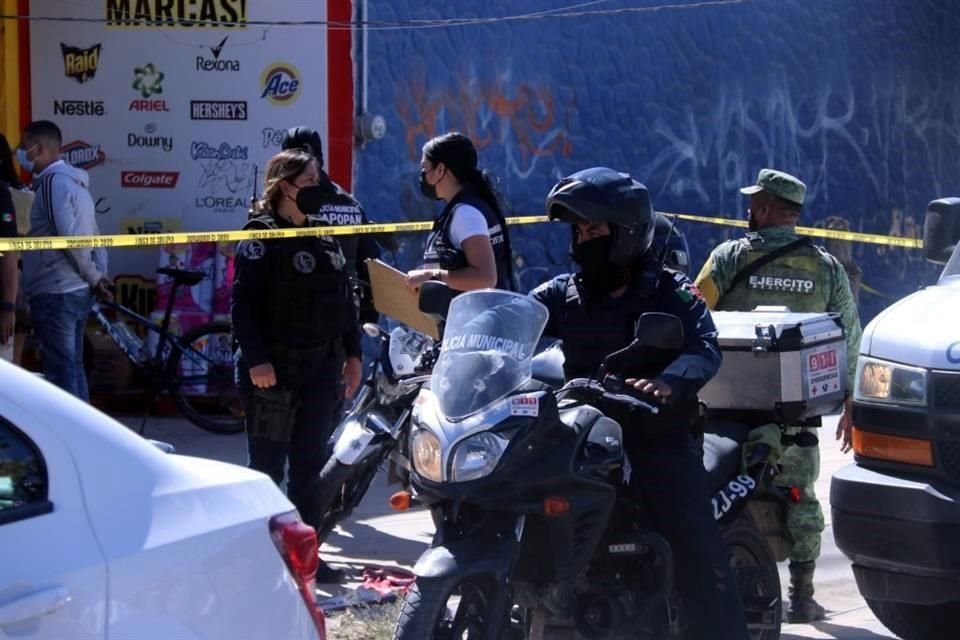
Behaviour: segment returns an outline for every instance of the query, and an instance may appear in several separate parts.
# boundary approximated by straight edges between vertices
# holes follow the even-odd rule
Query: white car
[[[103,414],[34,375],[5,362],[0,362],[0,638],[26,640],[145,639],[325,639],[324,616],[315,603],[314,582],[318,553],[314,530],[302,523],[293,506],[267,476],[235,465],[166,453]]]

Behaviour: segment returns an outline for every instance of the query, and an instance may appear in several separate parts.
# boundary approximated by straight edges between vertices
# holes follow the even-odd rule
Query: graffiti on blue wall
[[[748,204],[737,188],[753,182],[760,167],[774,167],[799,175],[809,187],[803,224],[919,238],[926,204],[934,198],[960,193],[960,95],[951,64],[960,46],[950,34],[960,27],[960,6],[940,9],[910,0],[888,0],[867,15],[856,1],[812,4],[795,0],[753,0],[740,5],[632,15],[518,21],[466,27],[369,33],[370,79],[367,109],[387,117],[389,136],[360,150],[355,190],[373,217],[381,219],[425,219],[436,213],[435,205],[420,198],[416,184],[420,146],[431,136],[456,128],[473,137],[480,151],[481,163],[498,178],[501,193],[514,214],[540,214],[545,194],[559,177],[587,166],[604,165],[628,171],[650,187],[657,209],[742,219]],[[865,319],[934,276],[919,251],[831,241],[828,245],[859,283],[860,310]],[[522,285],[529,288],[569,266],[567,231],[550,225],[517,227],[512,231]],[[552,8],[546,0],[516,0],[473,9],[455,5],[442,16],[413,2],[370,0],[370,19],[435,18],[453,14],[532,13]],[[723,226],[684,224],[697,270],[713,245],[741,231]],[[397,260],[405,267],[417,261],[423,237],[409,236]],[[851,33],[836,29],[837,24],[857,25]]]

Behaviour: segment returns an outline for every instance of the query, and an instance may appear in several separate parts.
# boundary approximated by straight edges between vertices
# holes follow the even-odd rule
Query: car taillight
[[[316,626],[320,640],[326,640],[324,612],[317,606],[315,591],[316,585],[315,578],[319,563],[318,544],[315,530],[303,522],[296,511],[275,515],[269,523],[271,537],[294,579]]]

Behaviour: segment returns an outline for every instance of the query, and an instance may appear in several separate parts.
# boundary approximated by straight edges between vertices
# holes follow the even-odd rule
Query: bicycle
[[[139,433],[143,434],[150,409],[163,391],[169,392],[181,413],[197,427],[216,434],[233,434],[244,430],[244,419],[242,406],[235,382],[232,349],[232,330],[229,321],[215,321],[203,324],[180,336],[170,333],[170,323],[177,291],[182,286],[195,286],[205,278],[204,272],[161,268],[156,273],[171,277],[174,284],[160,325],[118,303],[99,300],[94,303],[92,313],[108,335],[135,366],[146,374],[148,397]],[[127,326],[126,321],[132,321],[157,337],[156,349],[151,353],[147,343]],[[116,321],[107,317],[109,311],[116,313]]]

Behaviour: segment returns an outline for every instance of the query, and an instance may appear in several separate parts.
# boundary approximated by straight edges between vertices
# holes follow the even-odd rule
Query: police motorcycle
[[[682,618],[672,584],[673,553],[666,541],[649,528],[649,518],[624,489],[630,471],[623,447],[621,421],[628,419],[633,430],[660,414],[665,406],[632,393],[614,373],[618,364],[654,351],[677,350],[683,345],[683,328],[678,318],[663,314],[643,314],[637,324],[637,338],[629,347],[607,357],[596,379],[577,379],[564,383],[561,352],[552,348],[532,357],[548,315],[541,303],[511,292],[486,290],[463,293],[450,305],[440,358],[415,402],[410,431],[411,483],[416,502],[430,507],[437,529],[433,542],[414,567],[417,578],[397,619],[396,640],[440,638],[681,638]],[[717,448],[711,478],[722,503],[715,511],[734,560],[753,638],[767,640],[779,638],[781,614],[779,575],[767,540],[778,535],[772,530],[762,535],[742,507],[753,493],[772,482],[777,470],[764,460],[764,446],[756,447],[742,474],[740,446]],[[421,310],[442,313],[430,300],[434,283],[426,283],[421,293]]]
[[[380,468],[389,460],[405,474],[410,465],[404,454],[408,423],[413,401],[422,385],[429,379],[429,374],[437,357],[439,346],[432,338],[407,327],[397,326],[389,332],[375,324],[363,324],[364,333],[377,340],[378,355],[348,410],[334,432],[332,454],[313,484],[318,539],[323,540],[340,521],[348,517],[362,500]]]

